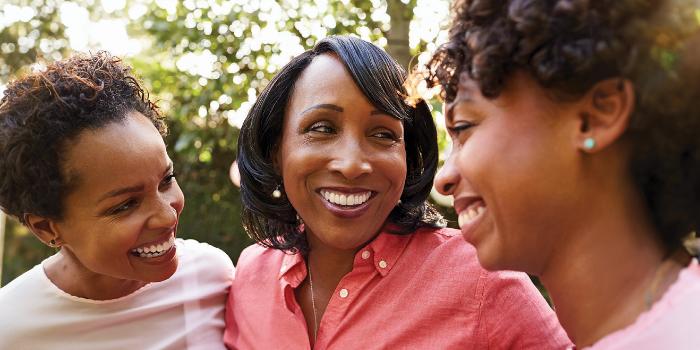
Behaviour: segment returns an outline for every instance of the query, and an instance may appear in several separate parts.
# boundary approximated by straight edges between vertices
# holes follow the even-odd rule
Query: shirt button
[[[380,262],[379,260],[379,267],[383,269],[386,268],[387,268],[388,265],[386,261],[385,260],[381,260]]]
[[[339,295],[342,298],[346,298],[349,294],[348,290],[344,288],[340,290]]]
[[[363,251],[361,255],[362,259],[366,260],[367,259],[370,257],[371,253],[369,251],[365,250],[366,251]]]

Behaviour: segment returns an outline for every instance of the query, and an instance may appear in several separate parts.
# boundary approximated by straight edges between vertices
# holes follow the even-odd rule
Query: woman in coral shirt
[[[488,272],[479,265],[473,247],[465,243],[456,230],[443,228],[443,218],[426,202],[437,166],[437,136],[433,120],[425,101],[409,107],[403,100],[404,71],[384,52],[370,43],[351,37],[331,37],[320,41],[314,48],[291,60],[265,88],[242,127],[238,152],[245,227],[258,244],[247,248],[240,257],[227,308],[226,345],[239,349],[402,349],[566,348],[569,342],[548,305],[524,273]]]

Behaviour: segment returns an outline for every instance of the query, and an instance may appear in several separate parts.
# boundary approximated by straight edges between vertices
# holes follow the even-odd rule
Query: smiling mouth
[[[470,226],[479,220],[483,215],[486,210],[486,204],[480,200],[476,201],[460,212],[458,216],[458,224],[460,228],[465,228]]]
[[[367,191],[356,193],[351,193],[351,194],[328,190],[321,190],[320,193],[323,198],[328,202],[335,205],[350,208],[357,207],[366,203],[372,196],[372,191]]]
[[[167,253],[171,249],[173,248],[175,241],[174,235],[171,235],[168,240],[161,242],[157,242],[144,246],[132,249],[130,253],[135,256],[143,258],[153,258],[161,256]]]

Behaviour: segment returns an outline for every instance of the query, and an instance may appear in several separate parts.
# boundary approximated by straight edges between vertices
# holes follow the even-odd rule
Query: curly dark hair
[[[388,218],[393,234],[407,234],[422,226],[437,227],[443,225],[443,218],[426,200],[431,190],[438,163],[437,133],[431,113],[425,101],[420,101],[414,107],[403,101],[406,93],[403,84],[407,74],[389,55],[371,43],[349,36],[332,36],[319,41],[314,48],[303,53],[293,59],[271,80],[256,101],[243,124],[238,141],[238,164],[241,175],[241,194],[243,205],[242,221],[245,229],[254,240],[265,246],[290,252],[308,252],[307,240],[300,230],[300,221],[295,210],[285,196],[278,199],[271,197],[271,193],[282,183],[282,178],[273,165],[273,159],[277,151],[282,134],[283,118],[296,81],[317,55],[334,53],[345,66],[357,85],[372,104],[378,109],[402,121],[404,126],[404,135],[407,159],[407,176],[400,204],[395,207]]]
[[[119,59],[103,51],[92,54],[78,54],[66,59],[49,64],[45,70],[29,74],[9,84],[0,103],[0,195],[0,208],[26,224],[24,215],[29,213],[52,219],[61,219],[63,211],[63,199],[76,184],[77,178],[62,167],[67,147],[82,131],[98,129],[108,124],[125,120],[129,112],[136,111],[150,119],[163,136],[167,130],[157,106],[149,100],[148,93],[131,73],[131,69]]]
[[[601,80],[613,78],[627,79],[634,85],[636,103],[629,125],[623,137],[633,148],[629,164],[632,178],[645,198],[646,204],[667,248],[672,249],[680,245],[682,237],[697,229],[700,216],[700,141],[696,133],[700,130],[700,66],[700,0],[629,0],[607,1],[583,0],[461,0],[454,4],[454,16],[447,43],[440,47],[427,65],[429,86],[442,85],[442,98],[449,102],[455,99],[461,74],[466,74],[477,84],[485,97],[496,98],[512,74],[517,71],[525,72],[551,93],[551,99],[579,98]]]

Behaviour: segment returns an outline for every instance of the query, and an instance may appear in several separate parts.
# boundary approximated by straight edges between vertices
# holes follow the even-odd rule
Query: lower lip
[[[488,211],[487,209],[477,216],[476,220],[471,221],[467,224],[459,227],[462,233],[463,238],[467,241],[473,243],[474,239],[474,232],[483,219],[484,219],[485,215]]]
[[[322,202],[327,209],[333,214],[338,217],[347,219],[356,218],[361,216],[367,212],[369,208],[369,203],[372,201],[373,197],[371,197],[364,203],[360,205],[351,207],[338,205],[328,202],[323,196],[319,194]]]

